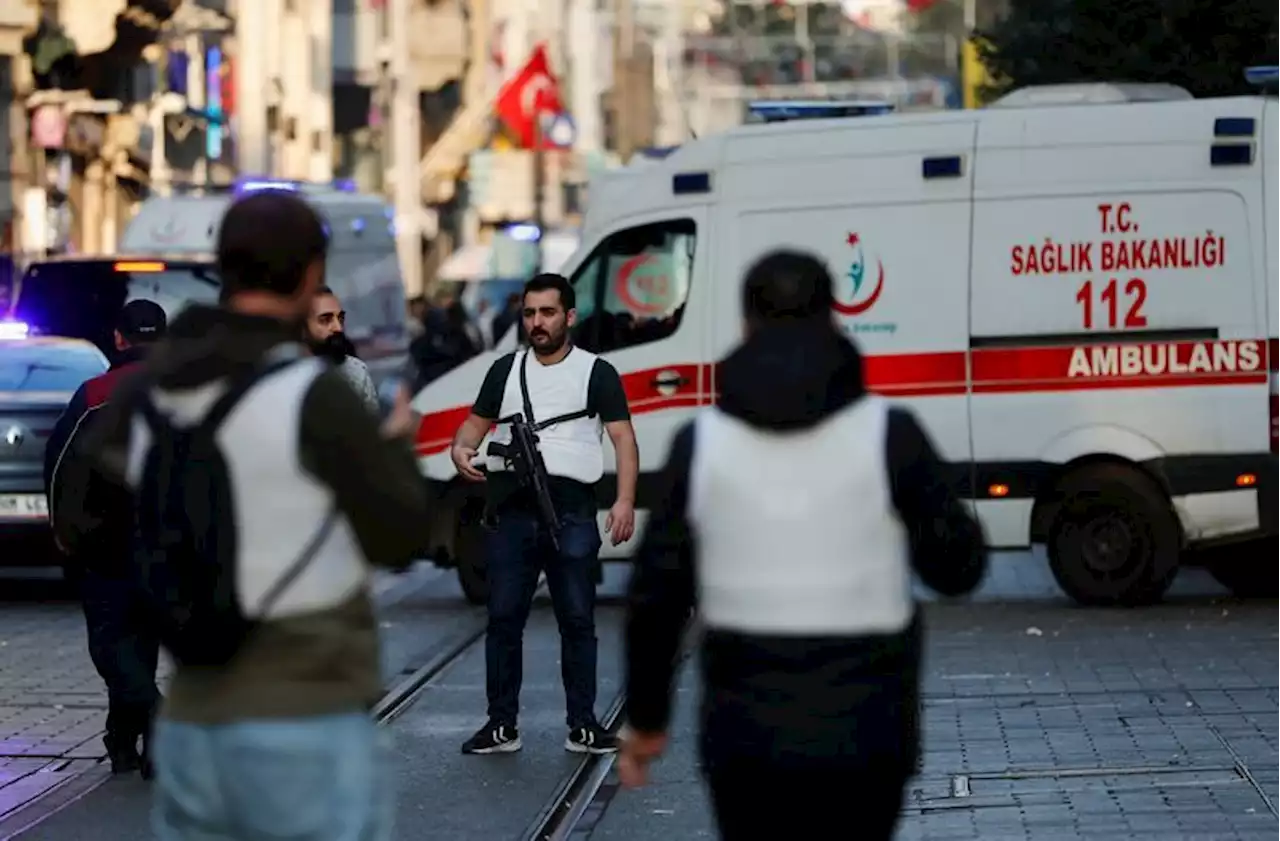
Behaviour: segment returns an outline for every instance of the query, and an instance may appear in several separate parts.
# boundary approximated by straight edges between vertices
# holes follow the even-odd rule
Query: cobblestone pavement
[[[929,639],[924,705],[925,759],[907,794],[898,840],[995,841],[1110,841],[1114,839],[1274,839],[1277,835],[1277,604],[1232,601],[1196,570],[1185,574],[1167,604],[1140,610],[1094,610],[1068,605],[1039,564],[1001,561],[976,603],[931,604],[927,610]],[[591,838],[625,841],[715,837],[693,755],[696,675],[687,668],[679,694],[680,710],[672,753],[657,768],[652,789],[617,794]],[[856,826],[856,792],[834,816],[836,825]]]
[[[105,756],[101,739],[107,708],[106,692],[88,656],[82,612],[60,585],[46,581],[0,581],[4,598],[0,598],[0,819],[83,772],[94,768]],[[402,577],[381,576],[374,587],[389,614],[384,617],[384,629],[396,627],[398,620],[391,605],[439,572],[426,566]],[[398,670],[412,654],[412,644],[384,631],[389,640],[387,669]],[[161,662],[160,681],[168,679],[169,664]]]
[[[929,637],[924,706],[926,756],[906,795],[898,841],[1271,841],[1278,832],[1277,602],[1249,603],[1230,599],[1202,573],[1184,573],[1166,604],[1136,611],[1076,608],[1059,593],[1040,559],[999,556],[982,591],[974,602],[932,603],[926,607]],[[571,764],[560,749],[563,709],[556,665],[558,644],[548,606],[541,602],[526,638],[525,752],[507,758],[459,757],[457,747],[483,711],[482,646],[471,651],[393,725],[400,806],[396,838],[403,840],[502,841],[516,836]],[[675,841],[715,837],[694,754],[696,673],[686,667],[678,696],[679,708],[671,751],[655,768],[653,784],[642,792],[616,792],[588,836],[595,841]],[[102,841],[146,837],[147,789],[142,783],[126,781],[102,787],[20,836],[21,841]],[[79,626],[71,643],[27,648],[31,664],[50,671],[50,685],[75,692],[74,668],[57,669],[58,658],[80,657]],[[618,637],[607,607],[601,613],[601,704],[606,703],[617,665]],[[832,805],[833,841],[857,835],[857,792]],[[451,579],[428,600],[433,622],[458,597]],[[7,646],[0,648],[0,670],[9,664]],[[49,690],[28,687],[33,698]],[[0,839],[6,829],[0,805]]]

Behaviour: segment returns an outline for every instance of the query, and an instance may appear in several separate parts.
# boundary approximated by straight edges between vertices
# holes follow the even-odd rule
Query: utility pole
[[[239,173],[262,177],[270,175],[270,142],[267,115],[268,108],[267,93],[274,74],[269,66],[268,14],[274,6],[262,0],[238,0],[235,11],[236,23],[236,45],[233,74],[235,101],[234,117],[236,166]]]
[[[568,21],[569,43],[571,47],[568,57],[570,81],[569,92],[576,133],[575,147],[582,152],[599,152],[603,147],[600,113],[602,89],[599,70],[599,33],[595,0],[569,0]]]
[[[689,133],[683,99],[683,29],[685,22],[686,0],[668,0],[659,49],[656,53],[654,63],[660,96],[659,119],[659,129],[656,139],[657,145],[670,146],[678,145]]]
[[[396,247],[407,294],[412,297],[424,293],[421,219],[423,215],[421,180],[419,176],[419,163],[422,155],[421,142],[421,118],[417,77],[411,62],[409,49],[411,0],[388,0],[390,34],[391,116],[389,128],[391,135],[391,180],[395,222]]]
[[[190,108],[202,112],[206,110],[206,68],[204,42],[204,34],[194,26],[184,37],[185,45],[184,50],[187,56],[187,101]],[[202,147],[192,170],[190,187],[194,187],[199,195],[208,185],[208,162],[203,142]],[[209,124],[205,121],[207,132]]]
[[[322,183],[333,180],[333,0],[310,0],[298,5],[311,6],[303,24],[307,34],[308,67],[305,105],[306,111],[306,131],[303,141],[306,151],[305,178]]]
[[[634,87],[635,81],[635,36],[633,0],[614,0],[614,76],[611,103],[612,108],[616,150],[625,163],[635,150],[636,98]]]

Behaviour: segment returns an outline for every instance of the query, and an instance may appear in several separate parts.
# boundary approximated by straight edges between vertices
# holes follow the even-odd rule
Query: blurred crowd
[[[509,295],[500,309],[485,299],[480,300],[473,312],[468,309],[459,298],[449,292],[431,299],[419,296],[408,301],[409,327],[412,337],[410,353],[418,375],[416,391],[471,358],[494,347],[513,326],[520,323],[521,306],[519,294]]]

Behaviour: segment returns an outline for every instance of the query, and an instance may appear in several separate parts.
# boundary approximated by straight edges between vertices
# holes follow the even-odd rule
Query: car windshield
[[[51,345],[36,341],[31,343],[0,341],[0,391],[55,392],[72,392],[85,381],[102,373],[107,369],[106,359],[93,348],[83,346]]]
[[[29,324],[34,334],[62,336],[88,340],[108,354],[114,351],[113,334],[119,310],[129,301],[141,298],[153,300],[164,308],[170,319],[192,302],[213,303],[218,299],[219,281],[212,266],[192,263],[167,263],[160,261],[56,261],[31,265],[8,295],[0,294],[0,300],[10,299],[9,317]]]

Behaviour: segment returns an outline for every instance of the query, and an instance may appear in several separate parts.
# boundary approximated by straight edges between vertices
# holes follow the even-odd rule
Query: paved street
[[[1277,603],[1230,600],[1201,573],[1184,574],[1166,605],[1142,610],[1095,610],[1073,607],[1058,592],[1040,559],[1002,555],[976,603],[929,604],[930,641],[925,704],[926,756],[921,773],[911,786],[898,839],[965,841],[1109,839],[1275,839],[1277,832]],[[540,598],[526,638],[526,674],[521,725],[526,748],[518,756],[463,758],[458,745],[483,719],[483,644],[469,647],[390,727],[400,839],[517,840],[575,763],[561,748],[564,730],[556,632],[549,603]],[[25,781],[26,794],[45,785],[44,777],[74,771],[44,757],[97,757],[102,699],[84,653],[78,615],[72,605],[4,604],[0,630],[0,726],[10,728],[6,753],[27,753],[25,773],[0,765],[0,798],[0,841],[14,836],[20,822],[4,818],[9,789]],[[696,771],[694,748],[695,666],[684,671],[674,744],[645,792],[617,792],[612,774],[602,790],[602,815],[575,838],[650,841],[715,837]],[[414,663],[476,616],[462,604],[452,576],[427,569],[412,592],[384,610],[388,676]],[[115,780],[96,788],[18,836],[25,841],[107,841],[148,838],[145,784]],[[600,616],[600,712],[616,697],[620,592],[626,568],[611,568]],[[857,827],[856,792],[832,810],[833,826]]]
[[[0,715],[0,840],[44,810],[32,807],[32,801],[72,780],[91,785],[104,778],[106,768],[101,737],[106,711],[106,694],[88,656],[81,610],[62,586],[44,579],[0,578]],[[425,564],[402,576],[381,576],[375,587],[383,606],[384,670],[388,683],[476,614],[457,597],[452,577]],[[162,662],[161,679],[168,674],[168,665]],[[122,838],[127,836],[113,834],[102,837]]]

